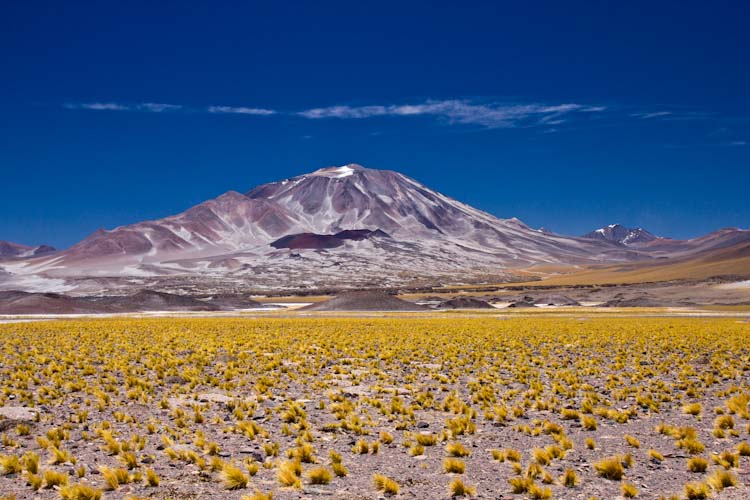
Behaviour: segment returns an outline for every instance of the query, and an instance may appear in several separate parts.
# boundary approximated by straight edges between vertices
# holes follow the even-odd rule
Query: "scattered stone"
[[[203,402],[223,403],[225,404],[230,402],[235,399],[224,394],[218,393],[204,393],[198,395],[198,401]]]
[[[4,407],[0,407],[0,417],[4,417],[6,419],[20,421],[34,421],[38,412],[35,408],[6,406]]]
[[[0,432],[4,432],[15,427],[19,424],[31,424],[35,422],[38,413],[35,409],[24,407],[0,407]]]
[[[318,488],[314,488],[308,487],[309,488],[305,488],[304,492],[311,495],[324,496],[329,496],[334,494],[334,492],[329,490],[326,490]]]

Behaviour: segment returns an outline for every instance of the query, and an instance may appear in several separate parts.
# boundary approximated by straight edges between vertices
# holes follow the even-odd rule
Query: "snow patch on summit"
[[[312,173],[311,175],[332,178],[343,178],[348,177],[354,174],[355,170],[351,166],[347,165],[346,166],[322,168]]]

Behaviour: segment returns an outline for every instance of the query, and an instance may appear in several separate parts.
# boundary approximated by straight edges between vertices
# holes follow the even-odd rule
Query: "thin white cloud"
[[[134,104],[130,105],[113,102],[95,102],[93,103],[68,103],[63,106],[68,109],[77,109],[101,111],[136,111],[158,113],[173,111],[177,111],[183,109],[182,105],[169,104],[163,103],[155,103],[151,102]]]
[[[63,106],[69,109],[101,110],[119,111],[131,109],[124,105],[112,102],[95,102],[93,103],[82,103],[78,104],[74,103],[68,103]]]
[[[329,118],[356,119],[373,117],[378,116],[382,116],[388,114],[387,108],[383,106],[369,106],[361,107],[339,106],[332,106],[324,108],[315,108],[299,112],[298,115],[303,117],[312,119]]]
[[[238,114],[251,115],[268,116],[278,113],[274,110],[262,108],[243,107],[225,106],[210,106],[206,108],[206,112],[218,114],[222,113],[227,114]]]
[[[631,114],[632,118],[633,117],[644,119],[649,119],[661,117],[670,116],[674,113],[670,111],[656,111],[658,112],[635,113]]]
[[[114,102],[95,102],[93,103],[67,103],[63,106],[68,109],[76,109],[102,111],[133,111],[155,113],[174,112],[178,111],[197,112],[255,115],[272,115],[278,113],[274,110],[259,108],[223,106],[209,106],[204,109],[192,109],[184,105],[150,102],[130,104],[125,104]]]
[[[582,108],[578,111],[583,112],[602,112],[607,110],[607,108],[603,106],[590,106]]]
[[[154,112],[158,113],[162,112],[175,111],[181,110],[183,107],[182,105],[178,105],[161,103],[142,103],[137,105],[137,109],[141,111]]]
[[[556,121],[561,124],[563,116],[577,112],[600,112],[607,108],[599,106],[594,107],[571,103],[555,105],[535,104],[478,104],[464,100],[446,100],[442,101],[428,101],[424,103],[401,105],[376,105],[355,107],[342,105],[310,109],[296,113],[300,116],[310,119],[336,118],[341,119],[360,119],[389,116],[432,116],[453,123],[481,125],[490,128],[508,128],[537,125]]]

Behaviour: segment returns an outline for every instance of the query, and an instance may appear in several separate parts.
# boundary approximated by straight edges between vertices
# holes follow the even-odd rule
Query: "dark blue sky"
[[[690,237],[725,226],[750,227],[750,41],[747,2],[454,2],[40,2],[1,2],[0,17],[0,240],[67,246],[98,229],[169,215],[231,189],[243,191],[262,183],[348,162],[401,171],[438,190],[501,217],[518,217],[530,225],[575,235],[612,222],[642,226],[665,236]]]

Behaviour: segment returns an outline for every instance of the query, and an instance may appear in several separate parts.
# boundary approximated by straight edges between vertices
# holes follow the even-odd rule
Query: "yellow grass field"
[[[296,499],[314,495],[338,499],[483,497],[508,498],[661,498],[747,498],[750,445],[750,324],[738,318],[701,318],[473,316],[457,315],[324,318],[172,318],[75,320],[5,324],[0,326],[0,498],[175,498]]]

